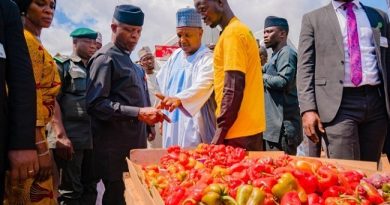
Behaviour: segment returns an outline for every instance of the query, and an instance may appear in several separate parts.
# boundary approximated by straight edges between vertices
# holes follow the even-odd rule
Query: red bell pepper
[[[232,166],[228,168],[228,172],[232,178],[239,179],[243,181],[245,182],[243,183],[247,183],[249,180],[249,176],[247,171],[248,165],[243,163],[237,163]]]
[[[338,197],[343,194],[346,194],[347,192],[346,188],[341,186],[332,186],[330,187],[326,190],[323,192],[322,197],[325,200],[330,197]]]
[[[292,159],[289,155],[285,154],[285,155],[279,157],[274,160],[274,163],[276,167],[283,167],[287,166]]]
[[[228,185],[229,189],[229,195],[233,197],[234,199],[236,196],[238,187],[241,185],[245,184],[243,180],[234,178],[231,176],[228,175],[224,177],[225,181]]]
[[[188,189],[187,188],[186,195],[188,196],[185,201],[188,201],[189,205],[190,204],[193,202],[195,202],[195,204],[200,201],[203,195],[203,191],[207,188],[208,185],[205,183],[203,183],[197,182],[194,186]],[[183,203],[184,205],[184,202]]]
[[[307,205],[323,205],[324,203],[324,201],[318,194],[314,193],[310,193],[312,194],[308,194],[308,201]]]
[[[181,150],[180,146],[179,146],[175,145],[177,146],[172,146],[168,148],[167,147],[167,152],[170,153],[179,153]]]
[[[317,174],[318,182],[318,188],[320,192],[323,192],[330,187],[338,184],[338,176],[336,172],[334,170],[329,168],[325,166],[321,166],[317,171],[316,176]]]
[[[231,174],[235,172],[240,172],[248,168],[248,165],[241,162],[239,163],[237,163],[228,168],[229,174]]]
[[[360,181],[364,176],[365,178],[365,174],[361,172],[354,170],[350,170],[346,171],[339,173],[344,176],[347,180],[349,183],[356,182],[360,182]]]
[[[250,165],[248,169],[248,173],[250,180],[254,181],[253,180],[263,177],[263,173],[265,170],[265,165],[263,164],[255,164],[251,166]]]
[[[272,188],[277,182],[278,181],[274,178],[276,177],[265,177],[263,178],[259,178],[252,181],[253,186],[261,188],[263,188],[265,192],[270,193]]]
[[[188,154],[187,154],[183,152],[182,152],[178,154],[178,159],[179,163],[183,166],[186,166],[188,164],[189,160],[188,158],[189,158]]]
[[[270,193],[266,193],[266,197],[264,201],[264,205],[275,205],[277,204],[272,194]]]
[[[380,204],[384,202],[384,200],[376,188],[372,185],[363,180],[360,183],[360,184],[366,192],[367,194],[367,198],[371,203],[376,204]]]
[[[309,172],[297,170],[293,170],[293,175],[297,178],[298,182],[303,189],[304,189],[307,194],[313,193],[317,190],[318,186],[318,181],[316,176]]]
[[[269,157],[265,157],[263,158],[259,158],[257,159],[257,163],[264,164],[272,166],[274,166],[274,162],[273,158]]]
[[[276,175],[281,175],[285,173],[292,173],[294,170],[294,168],[290,167],[278,167],[274,169],[273,174]]]
[[[287,192],[283,197],[281,201],[280,205],[300,205],[302,204],[297,192],[295,191],[290,191],[292,192]]]
[[[185,189],[181,187],[177,186],[172,189],[172,191],[165,200],[165,204],[168,205],[179,205],[180,203],[183,199],[185,195]]]
[[[360,184],[360,180],[365,176],[363,173],[353,170],[347,170],[349,171],[344,171],[338,174],[339,181],[340,185],[345,187],[349,193],[356,189],[356,187]]]

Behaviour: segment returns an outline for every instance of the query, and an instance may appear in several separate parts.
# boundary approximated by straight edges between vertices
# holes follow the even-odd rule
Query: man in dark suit
[[[9,0],[2,0],[0,3],[0,204],[3,204],[4,182],[4,174],[9,165],[11,177],[16,182],[20,182],[29,177],[32,177],[39,171],[37,155],[35,148],[35,134],[36,98],[34,77],[26,43],[23,34],[23,28],[19,12],[17,6]],[[9,161],[6,159],[7,153]]]
[[[390,35],[388,16],[382,11],[363,5],[357,0],[332,0],[330,4],[304,15],[302,22],[302,27],[299,44],[297,81],[299,104],[305,133],[312,141],[317,142],[322,135],[325,141],[328,157],[335,158],[375,161],[379,160],[386,133],[389,113],[388,78],[389,80],[388,65],[389,61],[388,39]]]
[[[147,136],[152,133],[152,127],[147,125],[152,125],[158,122],[162,122],[163,118],[167,119],[160,109],[150,107],[150,102],[144,73],[142,68],[133,63],[129,56],[138,42],[140,37],[144,19],[144,13],[139,7],[131,5],[120,5],[115,8],[113,21],[111,27],[113,33],[111,42],[105,45],[92,56],[88,64],[89,74],[86,95],[86,100],[87,110],[91,118],[91,128],[93,139],[93,154],[96,172],[97,177],[103,181],[105,188],[102,205],[120,205],[125,204],[124,194],[125,186],[122,179],[124,172],[128,172],[126,160],[131,149],[146,148]]]

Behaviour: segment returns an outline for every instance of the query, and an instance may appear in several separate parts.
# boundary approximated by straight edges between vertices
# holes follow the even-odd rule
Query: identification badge
[[[380,40],[380,46],[383,47],[388,48],[389,44],[388,46],[388,39],[386,37],[382,37],[381,35]]]
[[[4,45],[0,43],[0,58],[6,59],[6,55],[5,50],[3,46]]]

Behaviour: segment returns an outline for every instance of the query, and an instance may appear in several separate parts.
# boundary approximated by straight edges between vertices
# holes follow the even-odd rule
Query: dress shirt
[[[377,85],[381,83],[379,76],[379,70],[374,40],[373,33],[369,20],[362,6],[358,0],[351,1],[354,5],[353,9],[356,16],[358,29],[359,40],[360,48],[362,59],[362,83],[358,86],[367,85]],[[336,13],[339,23],[343,39],[345,58],[345,62],[344,66],[345,72],[344,83],[344,87],[357,87],[351,82],[350,69],[350,60],[348,48],[347,20],[346,10],[343,6],[344,2],[333,0],[332,3]]]

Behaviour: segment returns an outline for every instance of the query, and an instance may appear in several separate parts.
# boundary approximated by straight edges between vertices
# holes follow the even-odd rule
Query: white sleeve
[[[178,97],[181,101],[183,105],[179,108],[187,115],[189,115],[192,117],[197,113],[198,113],[204,104],[210,97],[213,91],[213,66],[212,53],[208,53],[197,62],[195,66],[198,66],[198,73],[195,74],[196,76],[195,80],[191,86],[178,94],[174,97]]]

